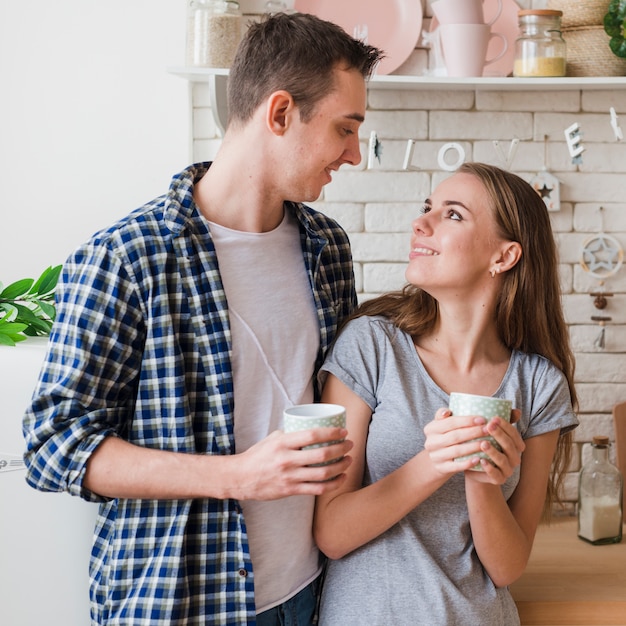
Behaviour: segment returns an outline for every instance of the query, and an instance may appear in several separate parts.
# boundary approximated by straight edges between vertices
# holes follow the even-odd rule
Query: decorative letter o
[[[458,143],[453,142],[451,143],[447,143],[442,146],[438,154],[438,164],[441,169],[447,171],[452,172],[458,169],[463,163],[465,159],[465,152],[462,146]],[[445,158],[446,152],[453,150],[457,151],[458,158],[456,162],[451,164],[446,163]]]

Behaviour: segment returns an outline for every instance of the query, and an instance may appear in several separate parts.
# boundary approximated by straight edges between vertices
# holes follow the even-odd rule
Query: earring
[[[494,278],[495,278],[496,272],[495,268],[494,270],[493,268],[490,272],[491,277]]]

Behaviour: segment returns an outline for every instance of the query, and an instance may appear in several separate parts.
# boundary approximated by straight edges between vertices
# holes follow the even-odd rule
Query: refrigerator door
[[[66,494],[36,492],[26,484],[22,457],[24,446],[21,428],[22,415],[29,402],[36,383],[47,343],[47,338],[31,338],[14,347],[0,346],[0,587],[2,598],[0,605],[0,623],[15,626],[31,626],[35,624],[62,624],[66,626],[84,626],[89,623],[88,565],[97,506]]]

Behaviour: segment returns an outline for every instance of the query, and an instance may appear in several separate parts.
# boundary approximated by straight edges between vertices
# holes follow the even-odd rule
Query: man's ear
[[[282,135],[288,127],[290,115],[294,113],[296,109],[293,98],[290,93],[284,90],[278,90],[270,95],[267,101],[266,110],[266,124],[269,130],[275,134]]]

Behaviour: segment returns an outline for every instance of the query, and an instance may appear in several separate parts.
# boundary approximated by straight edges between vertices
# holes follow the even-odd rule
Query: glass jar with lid
[[[231,65],[242,34],[242,16],[239,3],[231,0],[190,0],[188,9],[187,46],[186,61],[187,65],[192,66],[227,68]]]
[[[282,13],[292,13],[295,11],[293,9],[289,8],[287,2],[280,0],[268,0],[265,5],[265,13],[269,14]]]
[[[561,23],[562,11],[544,9],[546,10],[522,10],[518,12],[518,20],[520,33],[515,43],[515,58],[513,76],[518,77],[557,77],[566,75],[566,43],[562,36],[561,29]]]
[[[578,527],[578,536],[582,539],[596,545],[601,544],[620,543],[622,538],[623,479],[618,468],[609,461],[609,438],[605,436],[594,436],[592,443],[592,457],[583,467],[579,476]]]

